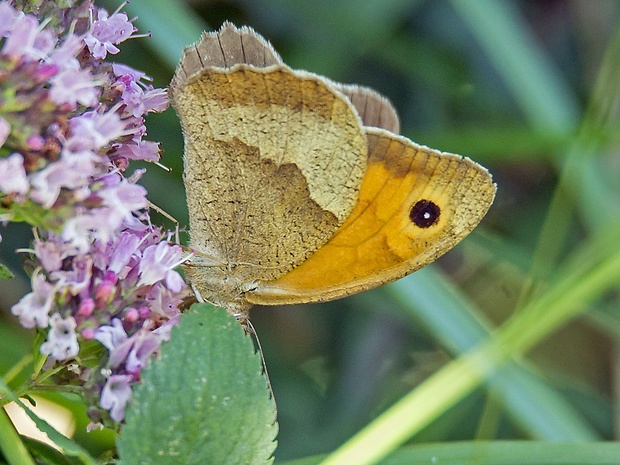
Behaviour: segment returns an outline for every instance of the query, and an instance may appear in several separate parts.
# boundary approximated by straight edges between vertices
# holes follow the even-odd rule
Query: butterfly
[[[238,28],[227,21],[218,32],[205,32],[197,43],[185,49],[170,86],[171,103],[179,116],[184,136],[184,178],[189,214],[190,246],[195,255],[185,265],[186,276],[198,296],[243,318],[253,304],[274,305],[328,301],[370,289],[400,278],[437,259],[475,229],[493,202],[496,189],[488,170],[467,158],[427,148],[399,135],[399,118],[390,101],[370,88],[340,84],[310,72],[290,69],[266,40],[249,27]]]

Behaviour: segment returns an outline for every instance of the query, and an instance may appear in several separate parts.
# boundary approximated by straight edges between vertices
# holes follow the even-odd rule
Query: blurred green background
[[[262,344],[279,411],[279,459],[293,458],[332,450],[451,359],[480,342],[493,329],[554,285],[561,276],[588,272],[620,251],[620,166],[617,104],[620,88],[620,3],[615,1],[559,0],[532,1],[456,0],[316,0],[158,1],[135,0],[126,8],[142,32],[151,31],[154,37],[126,42],[115,59],[152,75],[155,87],[167,86],[183,47],[198,39],[201,28],[217,29],[224,20],[251,26],[271,41],[290,67],[305,69],[341,82],[368,85],[392,99],[401,116],[402,134],[421,144],[467,156],[489,168],[498,186],[497,199],[477,231],[432,266],[384,288],[327,304],[254,309],[250,316]],[[413,442],[450,441],[476,439],[613,440],[619,435],[617,414],[620,322],[616,284],[601,285],[586,303],[588,312],[575,319],[566,318],[531,351],[445,412],[414,437]],[[163,162],[173,173],[151,166],[143,179],[152,202],[187,226],[187,214],[182,183],[182,140],[178,120],[172,109],[148,119],[148,139],[162,142]],[[8,309],[29,289],[24,275],[0,284],[0,371],[4,371],[29,348],[29,333],[18,329]],[[1,258],[19,273],[19,262],[13,251],[29,244],[30,230],[13,226],[2,231]],[[103,2],[111,12],[118,2]],[[536,330],[536,318],[525,331]]]

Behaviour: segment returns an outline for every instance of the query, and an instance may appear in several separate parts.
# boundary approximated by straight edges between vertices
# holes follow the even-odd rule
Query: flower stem
[[[33,360],[32,354],[26,354],[6,372],[4,376],[3,376],[5,383],[9,384],[12,380],[16,378]]]

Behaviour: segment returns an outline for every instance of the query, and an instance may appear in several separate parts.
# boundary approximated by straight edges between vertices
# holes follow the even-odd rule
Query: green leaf
[[[23,402],[19,399],[13,391],[12,392],[0,377],[0,394],[20,406],[40,431],[46,433],[48,438],[63,450],[65,454],[79,459],[82,464],[89,465],[97,465],[97,461],[92,457],[78,444],[60,433],[46,421],[38,416],[31,410],[25,406]]]
[[[27,450],[4,408],[0,406],[0,456],[4,457],[11,465],[34,465],[34,462]]]
[[[28,437],[23,437],[23,440],[31,454],[34,456],[38,463],[43,463],[51,465],[79,465],[83,463],[75,457],[66,456],[50,446],[44,443]]]
[[[10,221],[17,222],[26,222],[32,226],[37,227],[58,233],[60,232],[65,221],[71,215],[73,206],[64,206],[57,209],[50,209],[29,200],[22,204],[12,203],[9,209],[2,209],[2,212],[10,215]]]
[[[179,325],[172,330],[171,341],[162,347],[160,358],[144,369],[142,381],[136,389],[126,415],[126,421],[118,445],[118,451],[124,465],[181,463],[186,465],[197,464],[272,464],[272,455],[276,445],[277,425],[275,421],[275,403],[270,394],[266,377],[262,372],[261,357],[255,352],[252,339],[235,319],[225,311],[205,304],[194,305],[182,318]]]
[[[9,279],[14,277],[13,273],[9,270],[10,269],[1,263],[0,264],[0,279]]]
[[[588,443],[578,442],[500,441],[476,441],[468,442],[428,444],[405,447],[400,449],[379,463],[379,465],[418,465],[435,463],[445,465],[460,465],[465,464],[488,465],[606,465],[617,464],[620,451],[620,444],[608,442],[596,442]],[[324,457],[316,456],[290,461],[277,463],[283,465],[318,465]]]

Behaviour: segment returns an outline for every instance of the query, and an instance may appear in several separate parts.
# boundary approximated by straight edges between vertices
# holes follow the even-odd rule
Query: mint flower
[[[10,30],[10,34],[6,34],[6,40],[1,51],[3,55],[11,56],[29,60],[38,60],[46,56],[54,47],[54,37],[52,32],[48,30],[40,30],[38,19],[30,15],[23,15],[16,12],[15,14],[8,13],[8,17],[13,16],[13,23],[6,24]]]
[[[76,323],[75,319],[70,316],[64,319],[56,312],[50,319],[50,329],[47,341],[42,344],[40,349],[43,354],[51,355],[54,358],[60,360],[73,358],[79,353],[79,346],[76,333],[75,334]]]
[[[0,146],[4,145],[8,136],[10,132],[10,124],[4,118],[0,117]]]
[[[9,156],[0,160],[0,190],[6,194],[18,194],[23,195],[27,193],[29,189],[29,182],[24,167],[24,160],[22,155],[18,153],[14,153]]]
[[[118,346],[128,338],[127,334],[124,329],[121,320],[117,318],[113,318],[110,325],[102,325],[97,330],[94,337],[110,351],[114,350]]]
[[[47,335],[39,350],[48,357],[46,368],[54,369],[56,383],[77,385],[90,405],[89,414],[96,424],[122,421],[132,385],[140,380],[140,371],[169,336],[171,327],[178,323],[179,309],[188,289],[176,269],[186,258],[181,247],[170,242],[171,233],[154,226],[149,218],[147,192],[139,183],[143,170],[125,174],[131,160],[159,161],[159,144],[146,140],[145,114],[164,111],[168,105],[166,90],[153,87],[149,76],[126,65],[105,62],[105,57],[119,53],[119,45],[127,39],[141,37],[121,7],[111,14],[94,6],[91,1],[64,0],[61,7],[53,1],[36,2],[41,17],[21,11],[20,5],[29,2],[0,0],[0,111],[0,218],[6,221],[26,221],[39,230],[29,253],[33,268],[32,290],[11,309],[25,328],[40,328]],[[85,342],[100,344],[101,356],[96,367],[81,365],[80,352]]]
[[[180,265],[184,260],[182,257],[182,249],[178,246],[168,247],[166,243],[158,243],[160,244],[150,246],[145,250],[140,265],[140,278],[139,285],[150,285],[163,280],[170,289],[180,290],[183,285],[183,281],[179,274],[173,269]]]
[[[54,75],[50,80],[50,97],[53,102],[59,105],[67,103],[72,108],[76,108],[78,104],[83,106],[92,107],[96,106],[99,97],[100,91],[90,72],[87,70],[69,68]]]
[[[124,417],[126,404],[128,403],[132,395],[131,385],[134,380],[132,376],[128,375],[111,375],[107,380],[101,394],[101,406],[105,409],[110,411],[110,415],[113,420],[118,422],[122,421]]]
[[[55,304],[54,299],[56,290],[54,286],[46,281],[46,277],[36,272],[32,277],[32,287],[33,291],[25,296],[16,304],[12,308],[12,313],[19,317],[20,323],[27,328],[32,328],[36,326],[43,328],[47,327],[49,322],[49,314]]]
[[[129,38],[137,30],[131,23],[125,13],[119,13],[118,9],[110,18],[105,10],[100,9],[97,14],[98,19],[92,24],[91,31],[84,39],[84,41],[90,50],[94,58],[102,59],[106,57],[107,53],[116,54],[121,50],[115,46]]]

